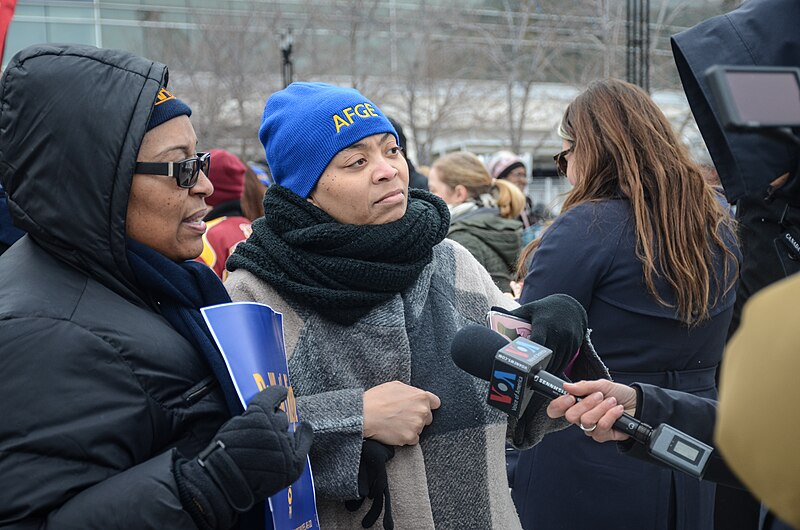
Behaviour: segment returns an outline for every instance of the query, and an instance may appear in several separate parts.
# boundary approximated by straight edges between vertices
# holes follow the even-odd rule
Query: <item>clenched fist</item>
[[[391,381],[372,388],[365,392],[363,398],[363,436],[391,446],[413,445],[418,443],[422,430],[433,421],[432,411],[440,407],[440,399],[434,394],[398,381]]]

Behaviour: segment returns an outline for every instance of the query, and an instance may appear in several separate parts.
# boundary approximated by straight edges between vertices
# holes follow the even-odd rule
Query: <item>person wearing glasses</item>
[[[642,89],[623,81],[610,79],[592,82],[566,109],[559,130],[564,149],[555,158],[559,171],[573,185],[560,214],[542,236],[526,248],[519,262],[523,268],[530,258],[520,299],[521,304],[554,293],[566,293],[580,302],[587,311],[592,340],[615,381],[626,384],[640,382],[711,398],[716,396],[715,374],[722,354],[733,309],[734,291],[740,257],[732,219],[674,132],[667,118]],[[512,493],[524,527],[540,530],[572,528],[657,529],[712,529],[714,486],[675,472],[619,455],[614,447],[598,445],[576,427],[548,436],[536,447],[519,455]],[[586,492],[579,500],[563,492]],[[584,425],[584,431],[591,432],[596,426]]]
[[[244,411],[198,309],[230,300],[212,269],[193,261],[203,248],[205,200],[214,190],[207,177],[211,156],[196,152],[197,138],[189,120],[191,109],[167,90],[167,66],[125,52],[72,45],[36,45],[20,51],[10,62],[0,82],[0,176],[15,223],[28,233],[0,257],[0,403],[0,528],[82,528],[193,529],[264,528],[264,498],[293,482],[302,470],[312,438],[307,424],[291,435],[286,415],[277,408],[287,391],[273,386],[256,395]]]

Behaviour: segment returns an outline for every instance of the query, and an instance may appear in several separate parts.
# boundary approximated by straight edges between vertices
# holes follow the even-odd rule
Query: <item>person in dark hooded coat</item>
[[[125,52],[70,45],[36,45],[20,51],[6,68],[0,87],[0,181],[6,189],[14,222],[28,233],[0,258],[0,399],[3,409],[0,431],[0,527],[19,528],[87,529],[138,528],[202,529],[219,528],[264,528],[264,498],[293,483],[303,468],[312,437],[307,425],[290,434],[286,415],[277,408],[287,393],[284,387],[271,387],[254,396],[244,414],[220,356],[199,314],[199,307],[229,301],[223,286],[210,269],[191,260],[201,251],[206,197],[214,191],[207,177],[209,155],[197,152],[189,107],[167,91],[167,67]]]
[[[742,247],[744,258],[730,335],[736,330],[743,306],[751,295],[770,284],[800,270],[799,256],[775,241],[790,229],[800,230],[800,178],[786,178],[797,171],[798,148],[771,137],[751,132],[736,132],[724,130],[719,117],[718,103],[714,101],[704,72],[713,65],[754,66],[787,66],[800,67],[800,41],[796,29],[800,21],[800,3],[793,0],[756,0],[746,2],[732,12],[709,19],[672,37],[672,46],[678,71],[691,109],[718,173],[728,201],[737,205],[737,219],[741,226]]]
[[[711,18],[672,37],[671,42],[676,64],[690,107],[718,173],[728,201],[736,205],[743,258],[729,337],[737,330],[744,306],[751,296],[772,283],[800,271],[800,256],[785,244],[787,233],[797,239],[800,229],[800,178],[786,178],[797,171],[799,155],[796,147],[757,133],[727,131],[722,127],[718,105],[712,96],[705,72],[713,65],[750,66],[800,66],[800,35],[796,29],[800,23],[800,3],[795,0],[751,0],[729,13]],[[747,492],[720,487],[717,491],[715,518],[717,529],[755,529],[761,519],[759,502]]]

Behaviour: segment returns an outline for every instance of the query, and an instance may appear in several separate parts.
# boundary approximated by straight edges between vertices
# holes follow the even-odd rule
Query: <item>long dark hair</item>
[[[712,280],[718,287],[728,278],[727,284],[718,293],[732,289],[738,274],[738,261],[721,238],[726,231],[733,239],[735,232],[734,221],[716,197],[716,192],[703,179],[700,168],[692,161],[686,147],[679,141],[666,117],[645,92],[635,85],[615,79],[594,82],[570,104],[564,115],[559,133],[571,145],[574,156],[570,162],[578,177],[562,208],[562,213],[581,204],[622,196],[629,200],[633,214],[637,242],[636,255],[641,262],[645,283],[650,294],[663,306],[671,306],[656,292],[655,279],[660,276],[675,292],[677,316],[685,323],[693,325],[707,318],[715,300],[711,300]],[[531,243],[520,256],[518,276],[524,277],[529,257],[538,245],[538,240]],[[725,254],[722,279],[717,278],[712,264],[717,248]]]

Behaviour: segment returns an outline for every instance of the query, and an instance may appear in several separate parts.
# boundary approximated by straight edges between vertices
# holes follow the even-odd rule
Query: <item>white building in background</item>
[[[250,51],[249,55],[279,61],[278,34],[285,28],[293,28],[307,40],[304,51],[293,56],[297,70],[313,70],[311,61],[331,61],[310,49],[343,37],[329,27],[313,26],[308,11],[309,6],[318,6],[319,11],[340,9],[339,2],[306,0],[18,0],[6,41],[3,67],[16,52],[28,45],[45,42],[69,42],[124,49],[155,59],[163,57],[165,44],[175,39],[190,47],[198,39],[215,39],[197,21],[253,9],[259,10],[260,24],[268,24],[273,31]],[[564,109],[580,91],[579,87],[539,82],[531,92],[521,155],[532,175],[529,191],[534,200],[558,210],[569,184],[555,174],[552,156],[561,150],[561,142],[556,133]],[[470,100],[454,113],[457,117],[445,133],[436,136],[431,152],[436,156],[455,150],[468,150],[484,157],[509,146],[502,140],[509,135],[503,128],[506,109],[505,86],[502,81],[463,80],[479,97],[480,103]],[[392,20],[408,20],[419,1],[382,0],[375,4],[382,21],[390,21],[379,33],[378,40],[385,40],[388,50],[374,68],[370,89],[375,88],[378,98],[367,92],[390,115],[402,114],[401,86],[392,81],[404,44],[402,32]],[[654,91],[653,97],[692,151],[700,151],[704,148],[682,91]],[[198,84],[187,83],[186,68],[193,68],[178,61],[171,63],[171,83],[202,113],[204,107],[189,94]],[[234,127],[247,127],[233,110],[237,105],[231,100],[222,116]],[[486,3],[476,0],[464,1],[479,10],[481,17],[497,18],[498,12],[481,6]],[[246,104],[248,115],[260,116],[264,100],[256,98]],[[441,37],[440,46],[458,46],[460,35],[457,31]],[[351,76],[329,76],[312,80],[349,84]],[[267,93],[280,84],[280,73],[263,84]],[[260,152],[254,128],[251,153]],[[238,144],[225,145],[223,139],[219,146],[237,150]],[[215,81],[208,77],[206,86]],[[414,144],[407,127],[406,134]]]
[[[562,150],[562,141],[557,133],[561,118],[568,104],[580,93],[580,89],[574,86],[555,84],[539,84],[533,88],[530,98],[530,110],[525,136],[523,152],[519,153],[533,177],[529,182],[528,193],[536,202],[541,202],[555,212],[559,211],[565,195],[571,188],[567,180],[556,175],[553,156]],[[660,107],[690,151],[697,158],[702,159],[705,145],[693,118],[683,91],[657,91],[652,94],[653,101]],[[467,128],[463,131],[441,139],[434,147],[434,152],[440,155],[451,151],[466,150],[477,154],[485,160],[494,152],[508,148],[504,142],[497,139],[505,136],[504,130]],[[495,90],[484,91],[496,97],[487,97],[483,108],[487,113],[497,108],[500,113],[504,108],[504,86],[497,86]]]

